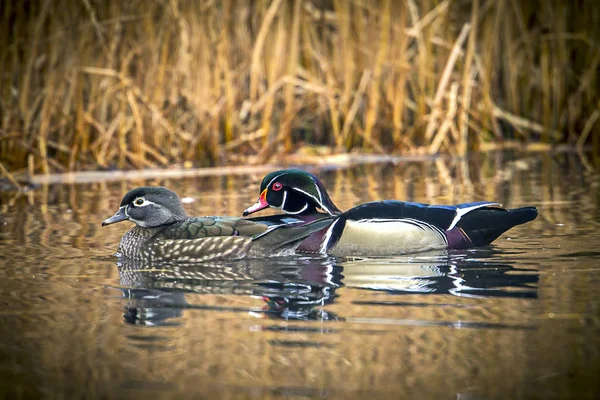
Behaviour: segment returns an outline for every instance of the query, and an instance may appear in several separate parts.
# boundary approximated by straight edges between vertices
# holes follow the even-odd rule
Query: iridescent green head
[[[304,214],[313,213],[320,209],[331,215],[336,215],[341,213],[330,198],[324,186],[314,174],[301,170],[289,169],[291,170],[281,170],[273,172],[265,176],[262,181],[260,187],[260,195],[256,203],[244,211],[243,214],[245,216],[269,207],[275,208],[289,214]]]

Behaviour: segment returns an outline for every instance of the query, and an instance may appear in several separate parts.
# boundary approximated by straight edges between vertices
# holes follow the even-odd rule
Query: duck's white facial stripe
[[[313,180],[315,187],[319,197],[319,204],[323,204],[322,198],[323,198],[318,184],[317,184],[311,176],[311,180]]]
[[[285,210],[285,203],[287,198],[287,194],[288,194],[287,190],[284,190],[282,203],[281,204],[280,209]]]
[[[308,207],[308,203],[305,203],[305,204],[300,210],[296,211],[291,211],[285,210],[285,205],[287,198],[288,192],[284,190],[283,199],[281,204],[279,207],[273,206],[270,207],[280,210],[281,210],[288,214],[299,214],[306,210]]]
[[[319,206],[321,208],[325,211],[331,215],[333,215],[331,211],[325,206],[320,198],[317,198],[313,195],[299,188],[295,187],[291,188],[313,199]],[[315,186],[319,192],[320,195],[320,192],[317,186]]]
[[[305,203],[304,207],[297,211],[284,211],[288,214],[299,214],[306,210],[308,207],[308,203]]]

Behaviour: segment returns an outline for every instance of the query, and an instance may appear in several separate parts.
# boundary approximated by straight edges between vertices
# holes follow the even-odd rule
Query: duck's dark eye
[[[134,203],[136,204],[134,205],[138,205],[138,206],[143,204],[144,203],[144,199],[140,198],[139,198],[137,199],[136,199]]]
[[[280,182],[276,182],[272,185],[272,189],[275,191],[278,191],[282,189],[282,184]]]

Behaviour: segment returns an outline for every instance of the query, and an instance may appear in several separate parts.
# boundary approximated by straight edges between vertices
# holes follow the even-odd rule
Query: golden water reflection
[[[124,398],[148,395],[161,398],[295,398],[316,397],[349,398],[440,398],[598,398],[600,309],[599,176],[585,167],[573,153],[556,155],[491,153],[469,162],[438,160],[397,164],[364,165],[341,169],[327,168],[314,170],[323,180],[336,204],[343,209],[364,201],[389,198],[435,203],[495,200],[510,208],[530,204],[539,206],[540,216],[530,224],[513,229],[488,249],[407,256],[384,260],[348,260],[314,257],[274,260],[253,260],[197,266],[139,265],[112,258],[121,234],[128,228],[122,224],[100,228],[100,222],[113,213],[125,191],[142,184],[162,184],[195,201],[185,205],[191,215],[237,215],[256,199],[260,176],[245,176],[46,186],[24,195],[1,193],[0,240],[0,354],[2,373],[0,392],[9,397]]]

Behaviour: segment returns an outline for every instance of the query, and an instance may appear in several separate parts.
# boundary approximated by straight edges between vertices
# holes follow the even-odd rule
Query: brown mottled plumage
[[[128,192],[124,197],[118,211],[114,216],[103,221],[103,226],[126,220],[134,222],[136,226],[124,234],[119,245],[119,252],[121,256],[132,259],[145,261],[196,262],[219,259],[239,259],[247,257],[261,257],[292,254],[299,243],[313,232],[328,227],[332,219],[326,218],[309,223],[284,224],[279,225],[268,222],[252,221],[234,217],[198,217],[190,218],[185,211],[178,196],[174,192],[162,187],[141,187]]]

